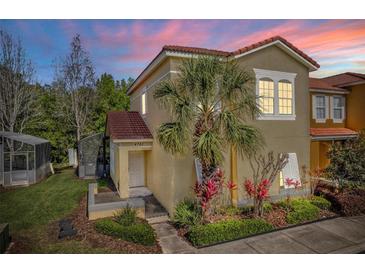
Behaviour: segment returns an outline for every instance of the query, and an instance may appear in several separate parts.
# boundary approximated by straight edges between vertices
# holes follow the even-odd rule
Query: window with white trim
[[[274,114],[274,83],[271,79],[265,78],[259,80],[259,105],[263,114]]]
[[[295,120],[295,90],[294,92],[296,73],[292,73],[259,69],[254,69],[257,83],[256,88],[257,101],[262,113],[258,119],[261,120]]]
[[[343,122],[344,118],[345,108],[345,101],[343,96],[333,96],[332,99],[332,118],[334,122]]]
[[[279,94],[278,93],[279,101],[279,114],[293,114],[293,101],[292,84],[288,81],[284,80],[280,80],[278,84],[278,88]]]
[[[326,119],[326,111],[325,96],[317,96],[315,97],[316,111],[316,119],[323,120],[321,119]]]
[[[141,113],[142,115],[146,115],[147,113],[147,94],[145,93],[144,92],[141,96]]]

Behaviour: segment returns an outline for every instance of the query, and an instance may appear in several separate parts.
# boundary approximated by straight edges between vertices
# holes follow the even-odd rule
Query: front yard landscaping
[[[66,169],[50,177],[46,180],[37,184],[27,187],[8,190],[2,190],[0,194],[0,223],[9,223],[13,243],[9,250],[10,253],[161,253],[161,249],[155,241],[150,240],[150,245],[146,246],[99,233],[95,227],[95,222],[89,221],[86,215],[87,199],[86,200],[87,185],[95,180],[80,180],[74,174],[74,170],[70,169]],[[60,220],[65,218],[71,220],[73,225],[77,231],[77,235],[73,237],[62,239],[58,239],[59,228],[58,224]]]
[[[195,202],[186,200],[180,203],[176,208],[176,212],[172,221],[182,237],[184,237],[196,247],[202,247],[264,233],[296,225],[329,218],[339,216],[338,212],[332,211],[331,203],[323,197],[315,196],[307,198],[293,198],[284,200],[274,203],[265,202],[263,207],[264,211],[263,216],[259,217],[254,215],[252,206],[248,206],[239,208],[227,207],[222,207],[214,210],[209,218],[204,220],[199,205]]]

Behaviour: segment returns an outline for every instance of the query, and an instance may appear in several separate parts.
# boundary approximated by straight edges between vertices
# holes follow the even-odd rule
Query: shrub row
[[[149,245],[154,245],[155,241],[155,237],[154,232],[152,228],[149,224],[145,223],[136,223],[128,226],[124,226],[110,219],[103,219],[96,222],[96,230],[101,233],[111,236],[117,237],[127,241],[130,241],[139,244],[146,245],[151,246]]]
[[[213,244],[230,240],[238,239],[244,237],[256,234],[273,230],[274,228],[272,225],[260,219],[248,219],[244,220],[234,220],[222,221],[215,223],[203,225],[199,225],[192,227],[190,231],[188,232],[187,237],[191,242],[195,246],[201,246]]]
[[[331,202],[320,196],[314,196],[310,199],[310,203],[315,206],[321,209],[325,210],[329,210],[331,206]]]
[[[293,224],[298,224],[307,221],[311,221],[315,220],[319,218],[320,209],[316,206],[312,204],[309,200],[303,199],[295,199],[290,202],[290,206],[292,210],[288,213],[286,218],[288,223]]]

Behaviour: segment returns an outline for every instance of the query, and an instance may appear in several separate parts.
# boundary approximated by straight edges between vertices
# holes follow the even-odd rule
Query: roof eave
[[[312,92],[328,93],[339,94],[349,94],[349,91],[343,90],[345,91],[337,90],[322,89],[316,88],[310,88],[309,91]]]

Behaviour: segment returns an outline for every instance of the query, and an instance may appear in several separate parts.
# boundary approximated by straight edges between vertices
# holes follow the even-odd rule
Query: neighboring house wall
[[[365,129],[365,84],[361,85],[358,85],[351,88],[351,92],[350,93],[347,97],[348,97],[347,102],[348,107],[347,114],[347,127],[353,130],[360,130]]]

